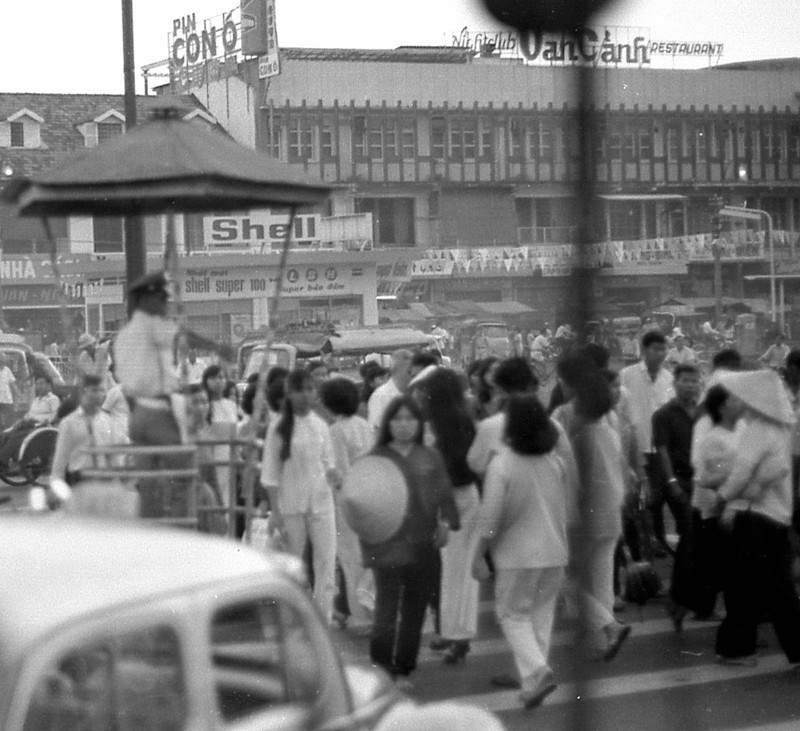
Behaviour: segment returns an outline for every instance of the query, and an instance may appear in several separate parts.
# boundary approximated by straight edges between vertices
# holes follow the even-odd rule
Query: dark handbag
[[[654,567],[652,549],[652,532],[650,526],[649,515],[640,496],[631,509],[640,541],[643,548],[644,560],[633,561],[627,546],[624,547],[626,562],[623,596],[626,601],[637,604],[641,607],[649,600],[660,595],[663,589],[661,580]]]
[[[638,561],[632,561],[626,547],[626,561],[624,587],[624,599],[628,602],[643,606],[647,601],[660,595],[662,591],[662,583],[651,561],[646,560]]]

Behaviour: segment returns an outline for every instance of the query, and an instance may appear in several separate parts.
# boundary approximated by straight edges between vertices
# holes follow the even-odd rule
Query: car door
[[[210,593],[204,598],[209,674],[208,698],[212,698],[219,728],[239,731],[267,727],[266,722],[287,713],[303,719],[304,728],[316,728],[329,719],[349,715],[352,703],[342,666],[325,627],[305,591],[288,579],[277,576],[275,581],[263,586],[248,586],[232,591]]]

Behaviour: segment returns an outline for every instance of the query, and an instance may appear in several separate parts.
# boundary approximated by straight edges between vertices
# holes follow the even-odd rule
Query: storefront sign
[[[45,273],[41,269],[41,262],[36,263],[28,257],[21,258],[0,259],[0,281],[4,282],[36,279],[44,277]]]
[[[172,68],[179,70],[221,56],[230,56],[238,50],[239,42],[239,27],[234,17],[234,11],[230,10],[217,17],[201,21],[199,26],[194,12],[173,20],[172,31],[169,36],[170,40],[171,56],[170,60]]]
[[[247,249],[265,247],[271,249],[272,245],[283,246],[289,225],[289,215],[285,213],[273,213],[269,211],[255,211],[243,216],[207,216],[203,218],[204,241],[207,246],[213,248],[226,248]],[[320,215],[297,215],[294,220],[291,240],[294,245],[308,245],[319,243]]]
[[[29,284],[27,285],[0,287],[0,305],[6,309],[16,309],[54,307],[59,307],[62,303],[62,298],[59,294],[58,288],[53,285],[41,285]],[[65,290],[63,297],[64,304],[68,306],[83,306],[83,290],[70,292]]]
[[[259,57],[259,78],[269,78],[280,74],[280,67],[275,8],[275,0],[257,0],[258,3],[265,6],[265,15],[266,31],[265,35],[266,43],[266,51],[265,55]]]
[[[572,65],[611,66],[628,65],[640,66],[652,64],[652,56],[695,57],[719,61],[724,51],[724,43],[706,40],[702,41],[664,40],[653,38],[649,28],[616,26],[599,29],[588,27],[581,28],[574,34],[549,34],[534,32],[517,34],[512,31],[471,31],[465,26],[459,33],[451,35],[451,45],[481,53],[498,54],[502,57],[524,59],[527,63],[539,65]]]
[[[244,269],[216,270],[206,269],[188,269],[180,282],[182,298],[187,301],[229,299],[246,299],[268,297],[273,295],[277,278],[274,270]],[[283,281],[281,293],[288,296],[329,296],[362,292],[363,286],[358,283],[364,275],[363,267],[344,265],[301,265],[287,268]]]

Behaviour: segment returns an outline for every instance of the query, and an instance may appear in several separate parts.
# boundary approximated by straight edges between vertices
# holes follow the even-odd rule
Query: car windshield
[[[270,368],[277,366],[289,369],[291,365],[290,352],[283,350],[272,350],[266,351],[263,347],[252,351],[247,362],[243,375],[243,380],[247,380],[251,375],[259,373],[266,353],[267,359],[267,366]]]
[[[481,328],[481,333],[485,336],[489,338],[507,338],[507,329],[503,326],[497,325],[495,326],[485,326]]]

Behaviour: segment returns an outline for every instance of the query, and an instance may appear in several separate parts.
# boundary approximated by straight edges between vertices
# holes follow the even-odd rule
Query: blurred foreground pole
[[[136,126],[137,122],[133,25],[132,0],[122,0],[122,24],[125,122],[126,131],[130,130]],[[124,217],[124,237],[126,257],[126,283],[131,284],[146,273],[146,262],[142,221],[140,215],[129,215]],[[130,302],[128,302],[128,314],[131,315]],[[103,323],[100,323],[100,329],[103,329]]]
[[[593,227],[597,217],[595,213],[597,198],[594,183],[595,174],[593,160],[596,133],[595,114],[592,80],[593,69],[587,65],[580,65],[577,70],[577,108],[580,149],[578,168],[579,172],[575,190],[579,219],[577,255],[571,273],[570,292],[577,292],[579,296],[573,299],[571,304],[575,309],[571,319],[584,337],[587,333],[587,323],[594,319],[594,271],[590,254],[590,248],[593,243]]]
[[[574,186],[575,212],[578,223],[577,249],[570,276],[569,291],[577,293],[577,297],[568,297],[564,305],[567,312],[567,321],[575,325],[581,341],[585,342],[588,332],[587,323],[594,319],[594,270],[590,256],[597,201],[595,186],[594,153],[596,138],[595,110],[593,88],[594,69],[581,63],[575,70],[576,87],[573,96],[580,145],[577,180]],[[550,32],[572,36],[578,41],[577,33],[608,0],[484,0],[487,9],[499,19],[523,32]],[[583,701],[589,689],[586,664],[588,659],[580,641],[569,655],[573,665],[570,674],[574,679],[576,698],[562,727],[577,731],[592,729],[597,726],[596,719],[590,718],[588,705]],[[579,598],[578,637],[585,622],[586,604],[582,594]],[[585,462],[584,455],[576,454],[577,463]]]

